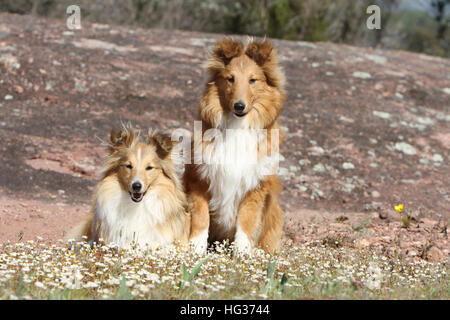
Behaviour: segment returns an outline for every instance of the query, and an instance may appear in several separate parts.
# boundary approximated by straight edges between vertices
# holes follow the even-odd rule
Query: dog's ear
[[[216,42],[213,55],[217,58],[219,59],[226,65],[235,57],[240,56],[243,52],[244,48],[242,43],[228,38],[226,38]]]
[[[235,41],[229,38],[225,38],[216,42],[216,43],[211,56],[206,66],[207,69],[212,76],[216,75],[219,72],[235,57],[239,56],[243,54],[244,47],[241,42]]]
[[[251,41],[248,45],[245,54],[258,64],[262,69],[266,77],[266,81],[270,86],[278,88],[282,90],[284,83],[284,76],[279,66],[275,48],[274,48],[272,43],[268,40],[260,42],[256,41]]]
[[[253,41],[248,44],[245,54],[253,60],[260,66],[262,67],[266,64],[275,61],[275,53],[273,45],[270,41],[266,40],[262,42]]]
[[[148,138],[148,142],[156,146],[156,151],[159,157],[162,159],[166,158],[169,155],[173,148],[178,142],[176,141],[172,141],[171,137],[170,136],[155,132],[149,132]]]
[[[130,130],[125,129],[123,130],[112,130],[110,134],[109,141],[110,139],[109,152],[113,152],[119,148],[124,147],[130,147],[134,139],[134,133]]]

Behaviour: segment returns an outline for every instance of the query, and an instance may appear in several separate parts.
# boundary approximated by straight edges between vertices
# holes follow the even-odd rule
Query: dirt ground
[[[449,160],[450,138],[450,63],[448,59],[398,51],[387,51],[326,43],[311,43],[274,40],[286,78],[287,101],[280,117],[286,138],[282,146],[279,174],[283,181],[281,204],[285,214],[285,243],[316,242],[330,246],[351,246],[357,248],[374,248],[390,255],[400,254],[435,261],[449,258],[448,223],[450,216],[450,173]],[[89,211],[93,189],[98,180],[105,152],[101,144],[111,129],[129,121],[137,128],[155,128],[168,133],[179,127],[192,131],[198,102],[206,78],[202,66],[214,41],[223,36],[191,32],[151,30],[86,23],[80,31],[67,30],[64,21],[0,13],[0,157],[3,164],[0,177],[0,242],[34,239],[37,235],[45,239],[58,240]],[[412,218],[410,227],[405,229],[393,207],[402,202]]]

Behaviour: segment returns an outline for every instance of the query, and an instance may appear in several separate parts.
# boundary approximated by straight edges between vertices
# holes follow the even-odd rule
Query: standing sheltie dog
[[[100,238],[107,243],[114,243],[121,247],[129,247],[132,242],[154,248],[171,244],[176,241],[187,244],[189,232],[189,216],[187,210],[187,202],[181,183],[176,174],[171,154],[174,145],[170,138],[150,131],[144,142],[130,129],[124,128],[122,131],[111,131],[108,147],[108,155],[102,178],[97,187],[91,212],[84,222],[71,231],[68,238],[80,239],[83,235],[87,236],[87,240],[98,242]]]
[[[201,145],[194,144],[194,152],[200,152],[201,163],[197,160],[193,164],[187,165],[183,179],[188,197],[191,219],[190,241],[198,251],[204,253],[209,243],[227,239],[233,241],[239,253],[251,253],[252,248],[259,247],[268,252],[274,252],[279,248],[282,234],[283,215],[278,202],[278,195],[281,189],[281,184],[276,174],[279,156],[278,150],[281,137],[278,120],[285,98],[283,87],[284,78],[278,66],[275,50],[271,42],[267,41],[259,42],[250,40],[246,47],[242,43],[227,39],[217,42],[207,65],[210,77],[202,96],[199,111],[202,124],[202,140]],[[265,133],[265,140],[260,139],[260,132]]]

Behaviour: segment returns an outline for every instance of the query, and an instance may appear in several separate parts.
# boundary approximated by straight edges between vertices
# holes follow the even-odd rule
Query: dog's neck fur
[[[233,239],[235,233],[237,212],[239,204],[247,192],[257,187],[261,181],[266,175],[274,173],[273,168],[278,155],[258,155],[258,144],[260,137],[257,131],[249,128],[247,118],[236,118],[232,115],[223,114],[221,118],[217,129],[222,133],[220,138],[204,144],[203,149],[203,165],[199,165],[199,172],[202,178],[209,181],[209,191],[211,198],[209,204],[213,223],[218,224],[223,232],[221,237]]]

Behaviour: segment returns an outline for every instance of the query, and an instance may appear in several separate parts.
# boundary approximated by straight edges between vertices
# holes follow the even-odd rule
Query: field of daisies
[[[219,244],[205,256],[199,256],[188,250],[176,246],[156,251],[138,247],[127,250],[119,249],[112,245],[96,245],[92,247],[83,242],[46,242],[40,239],[33,241],[0,244],[0,299],[450,299],[449,268],[447,262],[434,263],[398,257],[388,258],[371,251],[360,251],[350,248],[331,248],[321,244],[284,247],[277,255],[269,255],[257,250],[251,257],[234,255],[232,249],[224,244]]]

